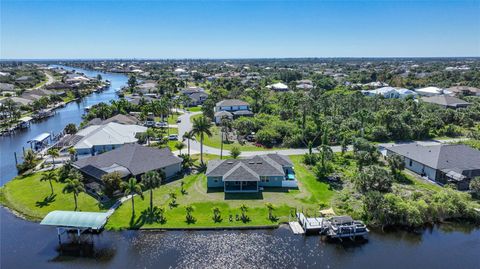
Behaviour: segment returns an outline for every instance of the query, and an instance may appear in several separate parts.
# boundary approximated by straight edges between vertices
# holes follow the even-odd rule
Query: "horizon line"
[[[160,58],[124,57],[92,58],[13,58],[1,59],[0,57],[0,62],[17,61],[85,61],[108,60],[108,61],[115,60],[126,60],[130,61],[135,60],[154,61],[179,60],[264,60],[307,59],[440,59],[461,58],[468,59],[470,58],[479,59],[480,55],[478,56],[331,56],[293,57],[222,57],[218,58],[208,57],[202,57],[194,58],[196,57],[170,58]]]

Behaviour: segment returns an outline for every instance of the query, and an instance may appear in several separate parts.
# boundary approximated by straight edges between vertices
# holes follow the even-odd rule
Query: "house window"
[[[219,181],[215,179],[214,182],[217,183]]]
[[[410,158],[409,162],[409,166],[412,166],[413,164],[412,160]]]

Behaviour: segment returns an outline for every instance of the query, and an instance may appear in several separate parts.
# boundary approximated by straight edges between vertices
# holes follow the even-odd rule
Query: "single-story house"
[[[91,181],[103,186],[102,176],[114,172],[119,172],[125,180],[130,177],[134,177],[140,180],[143,174],[150,171],[157,171],[162,170],[165,174],[166,178],[169,179],[177,175],[181,170],[182,159],[176,156],[167,148],[160,149],[152,147],[145,147],[138,144],[129,144],[114,150],[98,155],[78,160],[71,165],[86,176],[87,181]],[[92,190],[99,190],[92,184],[87,184],[87,186],[92,186]]]
[[[118,114],[116,115],[111,117],[105,120],[103,120],[99,118],[95,118],[89,121],[86,126],[95,125],[102,125],[107,124],[111,122],[113,122],[126,125],[140,125],[141,123],[142,122],[135,117],[131,115]]]
[[[241,100],[235,99],[227,99],[229,100],[224,100],[217,103],[214,109],[215,113],[214,114],[214,119],[216,124],[220,124],[222,117],[226,116],[233,119],[234,118],[242,116],[253,116],[253,112],[250,111],[250,107],[248,103]]]
[[[125,144],[135,143],[139,140],[135,137],[139,133],[146,132],[147,127],[136,125],[127,125],[114,122],[100,125],[92,125],[78,131],[75,135],[83,137],[74,146],[75,149],[78,155],[94,155],[121,147]]]
[[[426,96],[433,96],[440,95],[444,94],[444,90],[437,87],[427,87],[423,88],[415,89],[415,92],[419,94],[419,95]]]
[[[467,107],[471,104],[467,102],[458,98],[450,96],[440,95],[442,96],[435,96],[425,97],[421,98],[422,101],[442,106],[446,108],[453,108],[451,109],[463,108]]]
[[[141,92],[145,94],[148,93],[152,93],[157,91],[157,83],[155,82],[145,82],[141,84],[139,84],[136,88],[138,89],[135,91],[140,92]]]
[[[362,91],[363,94],[367,96],[375,96],[380,95],[384,97],[385,98],[405,98],[409,96],[414,96],[419,95],[415,92],[404,88],[398,88],[392,87],[386,86],[388,87],[383,87],[376,89],[372,90],[368,90]]]
[[[461,86],[456,86],[446,89],[448,90],[456,95],[460,95],[460,94],[468,96],[470,95],[475,96],[480,96],[480,89],[475,87]]]
[[[15,103],[19,105],[25,105],[27,106],[32,104],[33,102],[33,100],[20,97],[11,97],[7,98],[10,99]],[[5,98],[4,100],[6,100]]]
[[[9,92],[13,92],[15,88],[16,87],[12,84],[8,83],[0,83],[0,92],[4,92],[5,91]]]
[[[245,159],[210,160],[208,164],[206,173],[207,179],[207,188],[223,188],[225,192],[257,192],[264,187],[296,188],[298,185],[295,176],[293,164],[289,157],[278,154],[269,154],[265,155],[258,155]]]
[[[404,160],[406,168],[422,176],[426,176],[429,179],[437,182],[441,184],[453,183],[461,190],[467,190],[471,179],[480,175],[480,151],[472,148],[468,146],[459,144],[455,145],[442,145],[424,146],[414,143],[386,148],[387,156],[395,155],[400,155]]]
[[[275,91],[288,91],[289,89],[287,85],[283,83],[279,82],[277,83],[275,83],[267,86],[267,88],[268,88]]]

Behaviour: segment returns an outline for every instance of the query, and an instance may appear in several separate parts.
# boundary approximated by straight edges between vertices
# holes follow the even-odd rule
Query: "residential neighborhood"
[[[414,1],[389,0],[295,1],[232,0],[172,1],[123,0],[119,1],[81,0],[57,1],[1,0],[0,63],[0,268],[162,268],[263,269],[318,268],[361,269],[365,268],[480,269],[480,0]]]

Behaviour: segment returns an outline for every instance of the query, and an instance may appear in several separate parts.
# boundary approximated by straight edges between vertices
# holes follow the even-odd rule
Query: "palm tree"
[[[62,191],[64,193],[73,193],[74,196],[75,208],[74,210],[76,211],[78,206],[77,203],[77,197],[81,192],[85,192],[85,189],[83,185],[80,180],[76,179],[69,178],[65,180],[65,186]]]
[[[188,223],[194,222],[194,217],[191,215],[194,210],[193,206],[189,205],[188,206],[187,205],[185,209],[186,211],[186,219]]]
[[[68,147],[68,152],[70,156],[72,161],[73,161],[75,160],[76,150],[74,147],[70,147],[69,149]]]
[[[221,220],[221,212],[219,208],[217,207],[215,207],[212,209],[213,213],[213,218],[214,222],[220,222]]]
[[[247,218],[246,212],[248,211],[248,207],[244,204],[243,203],[240,207],[240,209],[242,213],[242,219],[244,222],[248,219]]]
[[[200,116],[202,117],[196,118],[193,121],[193,127],[191,131],[193,135],[199,135],[200,137],[200,142],[201,148],[200,146],[201,159],[201,163],[205,163],[203,161],[203,144],[204,136],[207,135],[208,137],[212,136],[210,129],[212,126],[212,124],[210,120],[204,116]]]
[[[155,131],[151,128],[148,128],[146,132],[145,133],[147,137],[147,145],[150,145],[151,138],[156,136],[156,135]]]
[[[232,122],[231,118],[227,116],[223,116],[221,119],[221,133],[220,131],[221,139],[221,146],[220,159],[222,159],[223,155],[223,143],[225,132],[226,134],[226,136],[225,136],[227,143],[228,141],[228,132],[230,132],[232,127]]]
[[[48,148],[47,154],[51,156],[52,158],[52,163],[53,165],[52,170],[55,166],[55,162],[54,159],[57,157],[59,157],[59,150],[56,148],[50,148],[49,150]]]
[[[178,157],[182,158],[182,168],[185,169],[191,168],[194,164],[194,160],[195,161],[190,155],[184,154],[179,154]]]
[[[153,209],[153,189],[157,188],[161,185],[162,181],[165,177],[165,174],[161,169],[160,172],[152,171],[150,171],[142,175],[142,181],[146,188],[150,189],[150,209]]]
[[[273,204],[269,203],[266,203],[265,206],[267,207],[269,215],[269,219],[272,220],[273,218],[273,212],[274,208]]]
[[[143,200],[143,194],[142,190],[143,186],[141,183],[137,183],[137,180],[133,177],[132,177],[126,182],[122,182],[122,187],[124,190],[124,195],[126,196],[131,195],[132,207],[132,213],[133,215],[135,211],[134,208],[134,194],[138,194]]]
[[[184,142],[186,139],[188,142],[187,146],[188,150],[188,155],[190,155],[190,140],[194,138],[194,134],[193,136],[192,132],[185,132],[182,138]]]
[[[180,155],[182,154],[181,151],[185,146],[182,142],[177,142],[175,145],[175,147],[178,151],[179,149],[179,153]]]
[[[56,182],[57,180],[57,174],[53,171],[51,170],[43,174],[40,180],[41,181],[48,181],[50,185],[51,191],[52,196],[54,193],[53,185],[52,184],[52,180]]]

